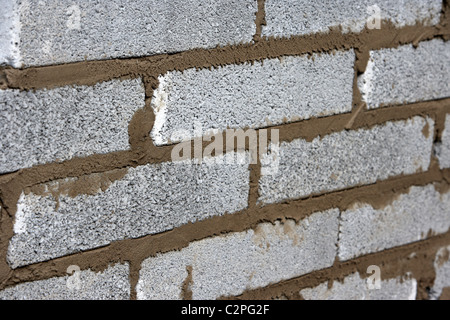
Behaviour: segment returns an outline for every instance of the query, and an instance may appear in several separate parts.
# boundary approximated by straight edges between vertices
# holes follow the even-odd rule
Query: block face
[[[0,6],[3,10],[0,13],[0,65],[9,65],[15,67],[21,67],[21,61],[19,47],[19,41],[20,24],[18,10],[18,5],[16,1],[6,0],[0,0]]]
[[[440,166],[441,169],[450,168],[450,115],[447,115],[446,118],[445,125],[445,129],[443,133],[442,134],[442,141],[436,148],[436,153],[439,160]]]
[[[416,50],[412,45],[407,45],[392,49],[383,49],[370,52],[370,58],[365,72],[358,80],[358,85],[363,97],[369,108],[378,108],[384,105],[393,105],[418,102],[450,97],[450,43],[439,39],[435,39],[430,41],[420,43]]]
[[[185,161],[148,165],[128,169],[128,173],[110,172],[111,176],[124,175],[113,182],[107,183],[107,189],[103,182],[95,186],[99,189],[89,194],[72,194],[72,190],[77,188],[76,183],[83,183],[95,190],[92,184],[101,180],[102,176],[95,174],[90,176],[63,180],[39,186],[39,191],[23,192],[18,202],[15,216],[14,235],[11,240],[8,251],[8,262],[13,268],[51,259],[84,250],[105,246],[113,241],[143,236],[163,232],[188,223],[241,210],[248,206],[249,172],[248,164],[215,164],[214,159],[205,159],[201,166],[193,161]]]
[[[435,270],[436,275],[433,287],[431,289],[430,298],[434,300],[440,298],[445,288],[450,287],[450,246],[444,247],[438,250],[435,260],[434,264]]]
[[[287,37],[317,33],[326,33],[331,28],[341,28],[343,32],[360,32],[365,28],[369,19],[377,12],[372,5],[378,5],[381,20],[390,20],[397,27],[402,27],[408,25],[414,25],[418,22],[422,22],[427,25],[435,25],[439,23],[442,6],[442,0],[423,0],[401,1],[380,0],[375,2],[367,0],[325,0],[318,2],[306,0],[265,0],[266,26],[263,26],[262,35],[268,37]]]
[[[102,272],[97,273],[90,270],[78,271],[70,275],[25,283],[0,291],[0,300],[130,300],[129,268],[128,264],[118,264],[109,268]]]
[[[197,137],[214,130],[222,131],[228,128],[258,128],[311,118],[348,112],[352,111],[355,54],[352,50],[333,54],[315,54],[311,57],[303,56],[291,56],[269,59],[259,62],[223,66],[211,69],[172,71],[160,76],[160,83],[153,96],[152,105],[156,115],[155,126],[150,134],[157,145],[163,145]],[[193,132],[192,127],[195,122],[200,128],[199,132]]]
[[[273,225],[267,223],[259,225],[256,229],[238,233],[232,233],[191,243],[189,246],[179,251],[162,254],[146,259],[141,266],[140,277],[137,287],[137,297],[142,300],[149,299],[180,299],[184,282],[188,275],[187,268],[192,267],[192,282],[190,286],[193,299],[216,299],[222,296],[239,295],[247,289],[254,289],[331,266],[335,260],[339,209],[334,209],[316,213],[297,224],[293,221],[286,221],[283,225],[278,222]]]
[[[309,300],[415,300],[417,292],[417,281],[408,276],[403,278],[399,277],[395,279],[383,280],[380,283],[380,289],[373,289],[368,286],[366,279],[362,279],[359,273],[355,273],[344,278],[343,282],[335,281],[334,282],[331,289],[328,288],[328,282],[323,283],[316,287],[301,290],[300,293],[304,299]]]
[[[367,129],[361,129],[353,131],[344,131],[331,134],[322,138],[318,137],[311,142],[301,139],[281,143],[278,157],[279,163],[275,174],[262,175],[259,182],[259,202],[264,204],[275,203],[287,199],[297,199],[311,195],[343,189],[360,185],[369,184],[403,174],[412,174],[418,171],[426,171],[430,164],[433,141],[433,133],[434,122],[430,119],[416,117],[405,121],[390,122]],[[266,163],[273,164],[263,157],[262,162],[262,173]],[[426,137],[423,132],[428,133]]]
[[[183,51],[196,48],[209,48],[252,41],[256,28],[254,21],[257,9],[257,0],[158,0],[132,1],[120,0],[106,1],[102,0],[88,1],[77,0],[69,2],[58,0],[41,1],[37,0],[20,1],[20,49],[24,66],[31,66],[66,63],[78,61],[134,57]]]
[[[2,130],[0,134],[0,173],[4,173],[41,164],[57,161],[69,160],[75,157],[83,157],[98,153],[106,153],[129,149],[128,125],[135,112],[145,106],[145,92],[141,79],[125,80],[126,81],[115,80],[97,84],[91,87],[86,86],[62,87],[49,90],[45,89],[36,91],[0,90],[0,126]]]
[[[339,259],[343,261],[348,260],[367,254],[381,251],[425,239],[431,230],[434,234],[441,234],[447,232],[450,228],[450,192],[441,195],[432,185],[424,187],[411,187],[408,193],[399,196],[394,202],[383,209],[377,210],[367,204],[358,204],[352,209],[342,212],[341,219],[339,242]]]

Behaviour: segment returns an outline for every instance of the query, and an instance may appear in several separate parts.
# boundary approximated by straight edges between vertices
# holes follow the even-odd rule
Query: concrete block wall
[[[434,299],[449,299],[450,189],[450,12],[448,1],[316,1],[291,0],[149,1],[74,1],[0,0],[0,127],[0,299]],[[234,138],[242,132],[247,139]]]

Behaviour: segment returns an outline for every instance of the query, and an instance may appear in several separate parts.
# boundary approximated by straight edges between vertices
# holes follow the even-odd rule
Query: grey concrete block
[[[97,193],[73,195],[69,191],[79,178],[94,182],[102,179],[102,174],[94,174],[87,177],[72,178],[41,185],[39,193],[22,193],[17,205],[15,216],[14,233],[8,249],[8,261],[13,268],[51,259],[84,250],[105,246],[113,241],[137,237],[163,232],[188,223],[242,210],[248,206],[249,180],[249,172],[248,163],[236,163],[220,164],[216,158],[205,158],[201,166],[195,160],[146,165],[129,169],[125,176],[111,183],[104,192],[99,188]]]
[[[438,250],[435,260],[434,264],[435,270],[436,275],[435,280],[430,292],[430,298],[433,300],[439,299],[444,289],[450,287],[450,246],[444,247]]]
[[[72,1],[54,0],[43,1],[37,0],[29,0],[23,1],[13,0],[19,8],[17,18],[20,22],[20,28],[13,33],[13,37],[20,38],[20,55],[18,59],[26,66],[57,64],[79,61],[143,56],[183,51],[195,48],[210,48],[251,41],[256,30],[255,19],[257,8],[257,0],[144,0],[137,1],[115,0]]]
[[[180,250],[163,254],[159,254],[144,261],[141,267],[139,281],[136,288],[138,299],[181,299],[183,284],[188,277],[188,267],[192,267],[190,288],[193,299],[216,299],[222,296],[238,295],[247,289],[253,289],[262,287],[331,266],[335,260],[339,209],[334,209],[314,214],[297,224],[293,221],[287,221],[283,224],[277,221],[274,225],[267,223],[261,224],[254,230],[214,237],[191,243],[189,246]]]
[[[390,122],[367,129],[363,129],[333,133],[322,138],[318,137],[311,142],[302,139],[298,139],[288,143],[284,142],[280,144],[278,161],[267,161],[264,156],[262,162],[262,170],[276,163],[277,167],[273,174],[262,175],[259,184],[260,202],[265,204],[278,202],[288,199],[297,199],[312,195],[373,183],[403,174],[413,174],[419,171],[427,171],[430,163],[433,141],[433,130],[434,124],[432,120],[418,117],[405,121]],[[423,130],[427,131],[425,137]]]
[[[447,115],[446,118],[445,125],[445,129],[443,133],[442,134],[442,139],[441,143],[435,145],[436,154],[438,158],[440,165],[440,169],[450,168],[450,115]]]
[[[328,32],[330,28],[339,27],[345,32],[361,32],[367,24],[367,22],[376,12],[370,9],[374,4],[378,6],[381,19],[391,21],[395,26],[400,27],[408,25],[413,25],[417,22],[423,22],[427,25],[434,25],[439,23],[442,6],[442,0],[418,0],[402,1],[380,0],[375,1],[365,0],[324,0],[320,1],[300,0],[265,0],[265,9],[267,25],[263,26],[262,33],[263,36],[287,37],[315,33],[323,33]],[[373,25],[369,23],[369,27]]]
[[[367,204],[355,204],[354,208],[341,213],[341,220],[339,242],[339,259],[343,261],[367,254],[372,253],[426,239],[430,230],[435,234],[441,234],[447,232],[450,228],[450,192],[441,195],[432,185],[424,187],[411,187],[409,193],[401,195],[391,204],[382,209],[377,210]]]
[[[129,268],[128,264],[117,264],[106,269],[105,271],[97,273],[90,270],[78,271],[72,272],[76,269],[70,269],[70,275],[25,283],[0,291],[0,300],[130,300]]]
[[[0,0],[0,6],[2,9],[0,12],[0,65],[10,65],[14,67],[21,67],[19,47],[20,38],[19,40],[20,25],[18,9],[18,4],[16,1],[6,0]]]
[[[160,83],[153,96],[152,105],[156,116],[155,125],[151,134],[157,145],[172,143],[199,136],[214,130],[222,131],[228,128],[259,128],[299,120],[348,112],[352,111],[352,102],[355,54],[354,50],[332,54],[314,54],[312,58],[305,56],[290,56],[277,59],[268,59],[258,62],[223,66],[212,69],[173,71],[159,77]],[[197,134],[192,126],[196,123],[200,128]]]
[[[363,99],[367,104],[369,108],[377,108],[384,105],[392,105],[412,103],[450,97],[450,42],[445,42],[440,39],[436,39],[426,42],[421,42],[417,49],[411,45],[407,45],[392,49],[383,49],[370,52],[370,58],[365,73],[359,77],[358,83]]]
[[[328,288],[328,282],[325,282],[314,288],[303,289],[300,292],[304,299],[309,300],[415,300],[417,292],[417,281],[409,276],[380,281],[380,289],[374,289],[369,287],[366,279],[362,279],[359,273],[355,273],[344,278],[343,282],[334,281],[331,289]]]
[[[68,160],[74,158],[129,149],[128,125],[135,112],[145,106],[145,94],[144,87],[140,79],[122,81],[116,80],[100,83],[92,87],[84,86],[62,87],[50,90],[46,89],[34,91],[0,90],[0,125],[2,129],[0,135],[0,173],[10,172],[16,170],[50,162]]]

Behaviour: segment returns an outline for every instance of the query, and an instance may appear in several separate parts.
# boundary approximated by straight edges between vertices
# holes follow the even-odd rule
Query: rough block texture
[[[441,169],[448,168],[450,168],[450,115],[447,115],[446,118],[445,125],[445,129],[442,135],[442,142],[436,146],[436,150],[437,156],[439,160],[440,166]]]
[[[8,35],[20,39],[20,56],[13,58],[21,61],[24,66],[30,66],[65,63],[77,61],[132,57],[183,51],[195,48],[210,48],[251,41],[256,29],[255,20],[257,0],[153,0],[137,1],[115,0],[75,1],[51,0],[45,1],[33,0],[21,1],[15,0],[18,11],[14,19],[20,21],[20,28]]]
[[[450,42],[445,42],[439,39],[429,41],[420,43],[417,49],[411,45],[407,45],[394,49],[383,49],[370,52],[370,58],[365,72],[358,80],[358,84],[363,97],[369,108],[377,108],[383,105],[393,105],[418,102],[450,97]]]
[[[437,253],[436,258],[434,263],[436,275],[433,287],[431,289],[430,295],[432,299],[439,299],[444,289],[450,287],[450,246],[446,247],[442,247]]]
[[[359,273],[356,273],[344,278],[343,282],[334,281],[331,289],[328,288],[328,282],[325,282],[314,288],[301,290],[300,293],[305,300],[415,300],[417,291],[417,281],[408,277],[404,279],[400,277],[395,279],[384,280],[380,281],[381,289],[370,289],[365,279],[362,279]]]
[[[347,188],[359,185],[375,183],[376,181],[403,174],[412,174],[418,171],[426,171],[430,163],[433,141],[433,130],[434,124],[432,120],[418,117],[405,121],[390,122],[368,129],[361,129],[354,131],[345,131],[331,134],[322,138],[318,137],[311,142],[300,139],[288,143],[284,142],[280,144],[278,171],[274,174],[262,175],[259,186],[260,196],[259,201],[266,204],[278,202],[287,199],[301,198],[314,194]],[[262,163],[273,163],[263,158]]]
[[[156,116],[155,125],[152,131],[152,137],[157,145],[182,141],[214,130],[222,131],[228,128],[259,128],[299,120],[348,112],[352,110],[355,53],[351,50],[334,54],[314,54],[312,58],[307,56],[285,57],[238,65],[229,65],[212,69],[189,69],[182,72],[172,71],[160,77],[160,83],[153,96],[152,105]],[[195,135],[193,128],[194,122],[201,127],[200,134]]]
[[[254,230],[211,238],[192,243],[188,247],[178,251],[158,255],[143,262],[137,287],[137,295],[139,299],[181,299],[183,284],[188,277],[188,268],[192,268],[189,288],[192,292],[193,299],[215,299],[222,296],[237,295],[241,294],[244,290],[257,288],[305,274],[312,271],[329,267],[333,264],[336,253],[336,248],[338,221],[338,209],[316,213],[297,224],[292,221],[288,221],[283,225],[278,222],[274,225],[270,224],[261,224]]]
[[[70,275],[25,283],[0,291],[0,300],[130,300],[129,268],[128,264],[118,264],[109,268],[102,272],[97,273],[89,270],[83,271],[77,271]]]
[[[6,0],[0,0],[0,8],[3,8],[0,12],[0,65],[10,65],[14,67],[20,67],[19,37],[20,25],[18,10],[18,5],[16,1]]]
[[[105,191],[101,190],[99,184],[97,193],[90,195],[84,194],[72,195],[70,191],[77,180],[85,179],[88,186],[102,178],[98,175],[64,180],[42,185],[40,194],[30,193],[22,193],[17,205],[17,211],[15,215],[14,235],[10,242],[8,260],[12,268],[50,259],[83,250],[104,246],[115,240],[140,237],[145,235],[163,232],[190,222],[194,222],[211,217],[235,212],[247,207],[249,188],[249,173],[248,164],[216,164],[214,158],[205,159],[201,165],[196,164],[195,160],[148,165],[129,169],[125,176],[111,183]]]
[[[402,27],[408,25],[413,25],[417,22],[423,22],[428,25],[433,25],[439,23],[442,6],[442,0],[420,0],[402,1],[380,0],[375,1],[365,0],[323,0],[319,1],[301,0],[265,0],[265,9],[267,25],[262,27],[262,36],[288,37],[298,35],[302,35],[320,32],[323,33],[328,32],[330,28],[337,27],[341,27],[344,32],[359,32],[363,30],[369,18],[376,12],[368,8],[376,4],[380,10],[380,18],[384,20],[388,20],[398,27]]]
[[[141,80],[135,79],[122,81],[117,80],[101,83],[91,87],[85,86],[70,86],[47,90],[28,91],[10,90],[0,90],[0,125],[2,129],[0,133],[0,173],[9,172],[39,164],[87,156],[97,153],[106,153],[129,149],[128,125],[135,112],[145,106],[145,96],[144,87]]]
[[[447,232],[450,228],[450,192],[441,195],[432,185],[424,187],[411,187],[408,193],[399,196],[394,202],[383,209],[377,210],[366,204],[358,204],[352,209],[341,213],[341,221],[339,243],[339,260],[347,260],[370,253],[377,252],[387,249],[425,239],[431,230],[434,234],[441,234]]]

